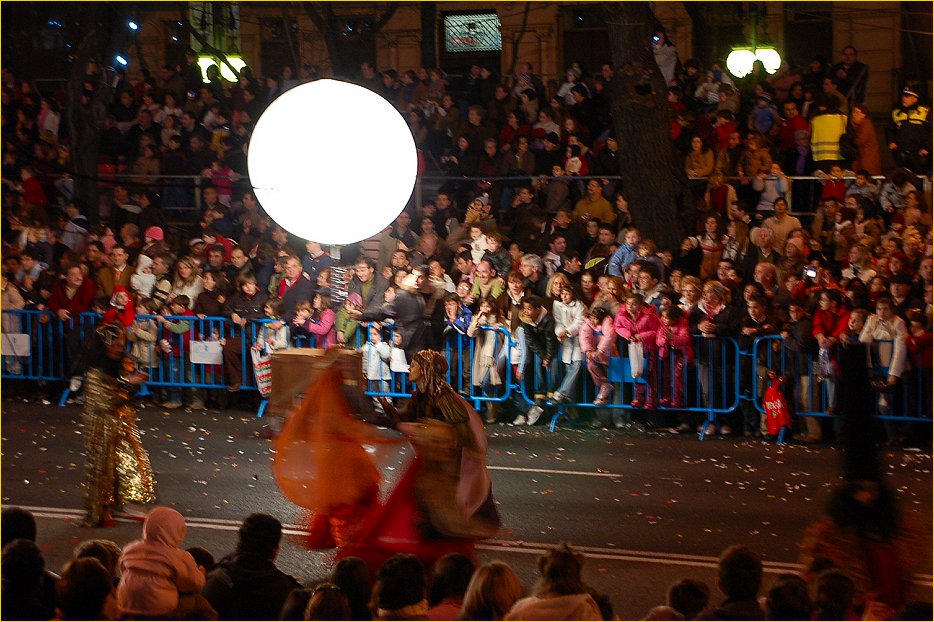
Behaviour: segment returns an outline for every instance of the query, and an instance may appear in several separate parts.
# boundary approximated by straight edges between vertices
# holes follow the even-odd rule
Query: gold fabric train
[[[146,504],[155,501],[155,484],[148,455],[141,443],[134,409],[130,403],[132,386],[93,367],[87,371],[86,402],[83,416],[86,459],[84,486],[86,494],[86,516],[82,524],[96,527],[102,520],[105,509],[118,507],[127,502]]]

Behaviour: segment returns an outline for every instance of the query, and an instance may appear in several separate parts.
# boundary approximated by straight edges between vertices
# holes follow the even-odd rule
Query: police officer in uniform
[[[898,164],[918,174],[931,173],[930,159],[932,137],[931,110],[929,106],[919,105],[919,93],[915,88],[905,87],[902,92],[900,106],[893,109],[891,122],[886,131],[889,148]]]

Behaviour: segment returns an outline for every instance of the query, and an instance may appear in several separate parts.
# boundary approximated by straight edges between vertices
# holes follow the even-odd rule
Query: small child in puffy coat
[[[684,371],[685,363],[690,363],[694,361],[693,343],[687,317],[679,306],[662,308],[656,343],[659,349],[659,374],[661,381],[662,396],[658,402],[662,405],[680,409],[684,404]]]
[[[635,372],[642,366],[642,361],[633,360],[630,354],[633,377],[643,377],[647,382],[635,382],[635,397],[630,404],[634,408],[643,408],[653,411],[656,407],[657,368],[655,352],[659,321],[653,306],[645,303],[643,298],[636,294],[630,294],[621,306],[614,322],[615,333],[628,345],[626,352],[631,352],[636,344],[642,347],[635,350],[640,352],[646,358],[645,367],[640,374]]]
[[[186,534],[186,524],[181,514],[173,509],[161,506],[153,509],[146,516],[143,526],[143,539],[132,542],[125,546],[120,558],[121,579],[117,589],[117,599],[119,607],[129,617],[140,616],[151,617],[175,617],[169,615],[181,606],[191,608],[190,598],[181,595],[190,595],[196,599],[200,597],[200,591],[204,585],[205,577],[190,553],[180,548]]]
[[[617,357],[616,336],[614,328],[614,319],[607,310],[601,307],[594,307],[587,314],[579,332],[580,345],[586,359],[587,369],[598,390],[598,394],[593,403],[598,406],[602,406],[608,403],[613,394],[614,388],[608,379],[608,373],[609,357]]]

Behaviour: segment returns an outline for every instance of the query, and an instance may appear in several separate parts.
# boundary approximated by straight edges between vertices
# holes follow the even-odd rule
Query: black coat
[[[220,620],[276,620],[286,599],[293,589],[302,587],[295,579],[276,568],[273,562],[255,555],[245,553],[232,555],[223,559],[214,570],[208,574],[202,594],[217,612]]]

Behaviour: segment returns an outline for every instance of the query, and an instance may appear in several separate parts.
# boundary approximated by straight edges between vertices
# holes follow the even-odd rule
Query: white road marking
[[[717,569],[718,557],[697,555],[632,550],[610,547],[597,547],[574,545],[575,549],[591,558],[618,561],[648,563],[662,565],[697,567]],[[477,550],[530,555],[541,555],[555,544],[522,541],[487,540],[476,543]],[[236,531],[241,524],[241,520],[194,517],[185,517],[188,528],[204,529],[222,531]],[[84,515],[84,511],[76,508],[58,508],[34,506],[18,506],[31,512],[38,518],[67,519],[81,519]],[[763,561],[764,572],[775,574],[800,571],[802,567],[798,564],[789,562]],[[295,524],[283,524],[283,534],[303,536],[308,534],[304,526]],[[916,574],[913,582],[919,585],[932,586],[932,575]],[[116,513],[116,519],[120,522],[131,523],[136,521]]]
[[[498,466],[487,466],[488,470],[521,472],[549,474],[566,475],[587,476],[594,477],[617,478],[623,478],[622,474],[616,473],[581,471],[550,469],[529,468]]]

